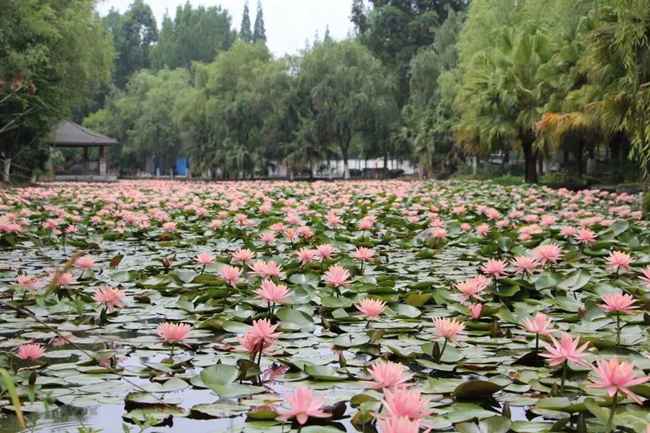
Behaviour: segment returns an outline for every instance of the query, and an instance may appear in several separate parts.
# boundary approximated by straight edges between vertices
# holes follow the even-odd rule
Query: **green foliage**
[[[520,176],[506,175],[496,177],[492,179],[495,184],[505,186],[513,186],[520,185],[524,184],[524,178]]]
[[[139,70],[150,66],[150,55],[151,51],[158,40],[158,32],[156,20],[149,5],[145,4],[143,0],[134,0],[124,14],[120,14],[117,10],[112,9],[103,20],[104,24],[113,37],[113,45],[116,51],[115,62],[114,83],[120,88],[124,87],[133,73]]]
[[[178,107],[176,95],[185,93],[190,88],[190,75],[188,71],[181,69],[176,70],[163,70],[156,73],[145,71],[139,72],[131,78],[125,91],[115,93],[105,108],[89,116],[83,123],[88,127],[117,138],[121,145],[114,146],[112,158],[121,158],[122,169],[144,168],[149,158],[158,158],[164,167],[170,167],[185,143],[180,131],[175,125]]]
[[[257,42],[260,41],[264,43],[267,41],[265,24],[262,7],[261,0],[258,0],[258,2],[253,34],[253,42]]]
[[[451,153],[454,142],[452,130],[458,119],[453,109],[453,104],[458,88],[459,72],[456,67],[458,61],[457,40],[464,23],[464,14],[450,11],[446,20],[438,29],[433,43],[429,48],[420,50],[411,62],[410,94],[409,102],[404,111],[404,115],[406,128],[404,132],[413,146],[413,153],[425,174],[430,175],[439,161],[444,164],[450,162],[447,157],[436,157]]]
[[[369,48],[371,52],[396,74],[398,78],[398,103],[401,108],[406,104],[409,94],[409,67],[411,60],[416,54],[420,48],[430,46],[434,40],[437,27],[446,19],[448,11],[463,10],[468,3],[463,0],[450,0],[428,1],[406,0],[371,0],[372,8],[366,9],[363,3],[358,1],[353,3],[352,14],[352,20],[356,25],[360,41]]]
[[[547,24],[548,14],[546,9],[528,7],[535,2],[507,0],[490,0],[471,4],[467,24],[460,38],[460,67],[463,81],[455,105],[461,119],[457,126],[457,137],[467,150],[479,153],[487,153],[498,149],[506,151],[517,150],[524,153],[526,172],[526,181],[537,182],[536,162],[539,152],[540,143],[537,139],[535,126],[556,94],[564,92],[556,77],[558,70],[555,58],[562,46],[553,39],[553,33]]]
[[[650,219],[650,192],[646,191],[643,194],[642,210],[645,219]]]
[[[221,52],[229,49],[234,39],[234,35],[231,29],[231,18],[228,12],[219,6],[205,8],[201,6],[194,8],[188,1],[184,6],[176,8],[176,14],[173,20],[168,16],[164,17],[160,33],[159,43],[151,50],[151,57],[152,66],[157,69],[167,68],[172,69],[183,67],[189,69],[193,61],[210,62]]]
[[[94,11],[94,2],[90,0],[52,1],[26,0],[5,4],[0,19],[0,124],[0,139],[2,153],[24,167],[31,170],[42,168],[47,157],[46,135],[52,125],[70,114],[74,106],[84,101],[87,96],[110,79],[111,65],[113,53],[109,38]]]
[[[249,6],[247,2],[244,6],[241,25],[240,26],[239,38],[245,42],[253,42],[253,33],[251,29],[251,24]]]
[[[374,139],[388,134],[397,110],[390,81],[386,79],[386,71],[378,60],[360,43],[353,41],[345,41],[338,43],[328,42],[315,46],[311,51],[307,52],[302,60],[299,79],[303,94],[310,95],[306,113],[314,122],[310,127],[315,129],[314,135],[322,146],[330,143],[336,146],[345,166],[345,178],[349,177],[348,162],[353,136],[364,132]]]

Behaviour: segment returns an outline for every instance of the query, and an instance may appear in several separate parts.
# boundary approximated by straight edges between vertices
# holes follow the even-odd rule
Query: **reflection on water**
[[[103,433],[124,433],[123,423],[129,426],[130,430],[135,433],[140,431],[138,427],[132,424],[125,423],[122,418],[124,409],[123,405],[105,405],[100,407],[81,410],[66,408],[56,410],[39,418],[34,417],[30,419],[30,424],[35,426],[27,429],[24,433],[77,433],[80,427],[92,428]],[[185,433],[234,432],[239,431],[245,422],[244,417],[215,420],[197,420],[179,417],[173,417],[173,425],[150,428],[146,431],[161,433]],[[21,431],[14,416],[10,416],[6,419],[0,419],[0,433],[17,433]],[[191,406],[193,402],[186,402]]]

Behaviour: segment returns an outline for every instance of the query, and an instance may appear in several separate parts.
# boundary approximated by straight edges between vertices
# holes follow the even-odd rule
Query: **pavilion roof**
[[[87,147],[118,144],[117,140],[87,129],[82,126],[70,121],[62,121],[53,128],[48,137],[48,142],[55,146],[72,147]]]

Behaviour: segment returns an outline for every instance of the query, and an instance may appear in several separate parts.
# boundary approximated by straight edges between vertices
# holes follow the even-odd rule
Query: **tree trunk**
[[[583,177],[584,171],[584,148],[582,140],[580,140],[579,143],[578,148],[576,152],[576,160],[577,166],[578,176],[580,179]]]
[[[9,183],[10,181],[11,162],[11,158],[4,158],[2,178],[5,183]]]
[[[544,174],[544,157],[542,153],[538,153],[537,163],[538,167],[538,174],[539,176],[543,176]]]
[[[537,166],[537,152],[533,148],[533,139],[528,137],[523,139],[522,144],[522,148],[524,156],[525,162],[525,181],[528,183],[538,183]]]
[[[382,176],[384,179],[388,177],[389,172],[388,161],[388,152],[385,152],[384,155],[384,165],[383,176]]]
[[[350,179],[350,175],[349,164],[347,155],[345,155],[343,156],[344,160],[344,179]]]

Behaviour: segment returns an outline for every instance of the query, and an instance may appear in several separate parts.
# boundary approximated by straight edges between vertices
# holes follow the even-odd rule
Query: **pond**
[[[0,202],[0,367],[8,372],[0,386],[0,433],[35,432],[324,432],[415,433],[429,428],[435,432],[598,432],[610,430],[645,432],[650,416],[642,401],[650,392],[643,379],[650,366],[647,329],[650,279],[650,231],[638,208],[638,197],[601,191],[574,192],[472,181],[425,182],[399,181],[290,183],[280,182],[195,183],[146,181],[109,184],[59,184],[3,191]],[[615,368],[618,362],[627,375],[608,396],[597,368]],[[13,397],[17,397],[27,426],[22,428]],[[9,392],[8,378],[17,392]]]

